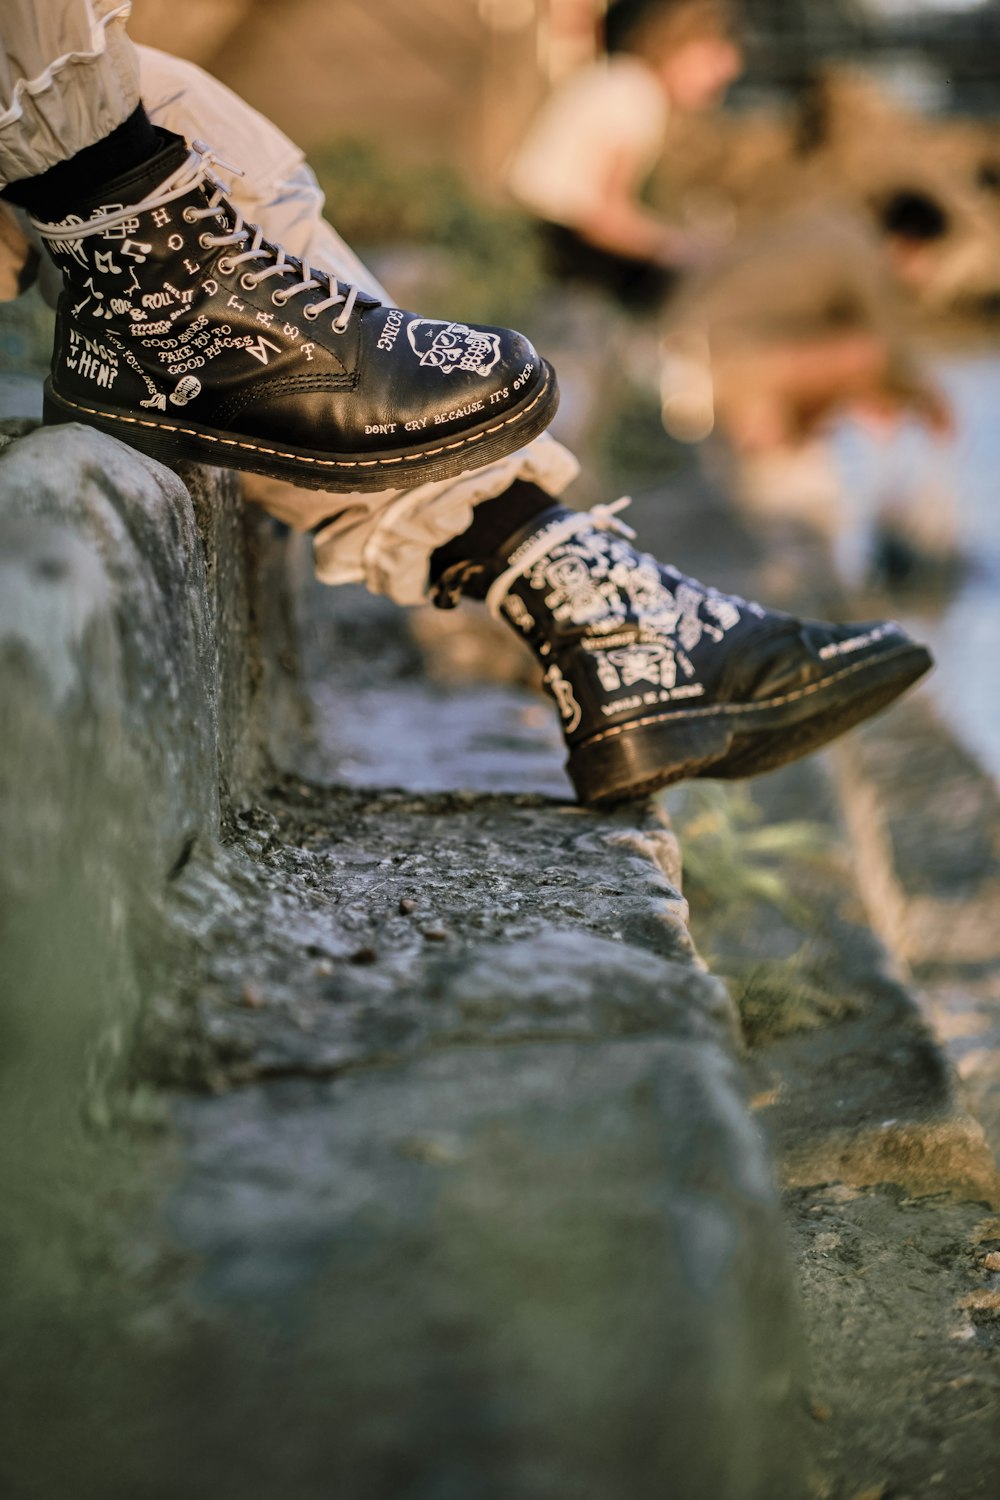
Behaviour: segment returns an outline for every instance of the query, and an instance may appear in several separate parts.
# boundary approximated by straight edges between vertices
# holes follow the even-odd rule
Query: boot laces
[[[227,197],[231,188],[214,173],[214,166],[243,177],[243,170],[223,160],[201,141],[195,141],[187,160],[151,194],[135,204],[97,214],[79,223],[52,224],[31,220],[42,240],[62,242],[95,236],[134,218],[137,213],[154,210],[189,194],[204,183],[211,185],[212,195],[204,207],[187,206],[181,215],[187,223],[223,216],[223,207],[235,217],[232,230],[225,234],[202,233],[199,242],[203,248],[240,247],[238,252],[220,258],[219,268],[225,275],[245,263],[264,260],[265,266],[244,273],[240,282],[249,291],[262,281],[276,276],[296,278],[291,285],[274,288],[270,300],[278,307],[302,293],[320,289],[327,294],[303,308],[303,316],[311,322],[335,306],[342,309],[331,325],[338,334],[346,331],[361,289],[353,284],[339,281],[332,273],[318,273],[285,250],[266,241],[262,227],[247,223]]]

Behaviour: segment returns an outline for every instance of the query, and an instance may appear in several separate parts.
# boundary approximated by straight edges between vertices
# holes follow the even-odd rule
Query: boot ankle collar
[[[376,307],[379,300],[361,292],[360,286],[341,281],[330,272],[314,273],[308,264],[266,241],[262,227],[246,223],[241,212],[226,201],[227,185],[212,171],[215,166],[242,176],[242,170],[223,160],[197,139],[184,160],[141,200],[94,213],[89,219],[55,224],[31,221],[43,241],[63,247],[121,226],[133,224],[139,214],[163,208],[166,204],[189,196],[204,184],[210,184],[211,196],[202,208],[189,203],[181,216],[190,224],[228,208],[236,220],[224,235],[199,235],[199,244],[207,248],[227,247],[225,256],[218,259],[218,269],[227,275],[243,264],[264,260],[267,264],[248,273],[254,284],[271,276],[293,276],[294,285],[280,287],[280,302],[315,289],[326,294],[312,303],[306,314],[311,318],[336,307],[340,309],[332,325],[337,333],[345,332],[356,306]],[[271,296],[279,306],[278,289]]]
[[[609,503],[596,505],[588,511],[576,512],[557,506],[552,519],[541,526],[533,525],[523,540],[513,539],[508,557],[508,565],[492,584],[486,595],[486,608],[497,619],[502,618],[502,605],[512,585],[553,548],[578,533],[595,529],[613,531],[630,540],[635,538],[635,531],[618,518],[618,513],[631,504],[631,497],[625,496]]]
[[[97,213],[80,223],[64,224],[48,223],[31,218],[31,223],[42,239],[64,242],[68,239],[76,240],[99,234],[132,218],[138,213],[157,208],[188,194],[207,180],[223,192],[229,191],[227,185],[222,183],[212,170],[216,166],[240,176],[244,175],[241,169],[223,161],[201,142],[197,141],[177,166],[167,171],[154,188],[139,200],[103,213]]]

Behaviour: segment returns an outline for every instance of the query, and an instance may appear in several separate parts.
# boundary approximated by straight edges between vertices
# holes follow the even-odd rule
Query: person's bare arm
[[[681,267],[700,262],[704,257],[706,248],[701,241],[670,224],[640,202],[639,196],[640,182],[635,162],[627,150],[619,150],[607,158],[593,206],[574,226],[580,236],[600,249],[632,259],[653,261],[668,267]]]

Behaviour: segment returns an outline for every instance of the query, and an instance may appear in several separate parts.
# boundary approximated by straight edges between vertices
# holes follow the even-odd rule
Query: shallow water
[[[957,433],[952,441],[940,442],[909,426],[889,439],[878,439],[852,426],[838,430],[831,445],[844,490],[845,520],[836,545],[838,565],[847,582],[856,584],[864,578],[870,552],[875,516],[889,512],[924,539],[929,551],[948,545],[949,535],[967,563],[950,587],[931,594],[906,593],[896,604],[896,612],[933,649],[938,665],[928,684],[943,714],[985,767],[1000,781],[1000,352],[939,359],[935,370],[953,405]]]

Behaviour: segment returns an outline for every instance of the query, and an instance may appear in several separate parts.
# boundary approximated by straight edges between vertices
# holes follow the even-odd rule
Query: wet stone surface
[[[723,986],[693,967],[684,904],[662,868],[676,854],[673,836],[651,816],[648,829],[636,828],[635,812],[617,821],[534,797],[438,796],[323,790],[289,778],[266,805],[238,816],[230,845],[207,859],[197,855],[174,884],[172,904],[177,931],[189,951],[188,967],[172,998],[153,1008],[146,1039],[148,1065],[158,1079],[214,1087],[277,1074],[320,1074],[409,1056],[448,1042],[671,1032],[680,1036],[730,1038],[733,1016]]]
[[[812,1494],[832,1500],[854,1500],[861,1495],[978,1500],[995,1494],[1000,1476],[1000,1381],[996,1368],[1000,1337],[998,1278],[990,1262],[1000,1235],[1000,1220],[982,1204],[909,1194],[890,1182],[860,1190],[829,1181],[786,1194],[787,1212],[797,1263],[809,1359],[813,1465]]]

